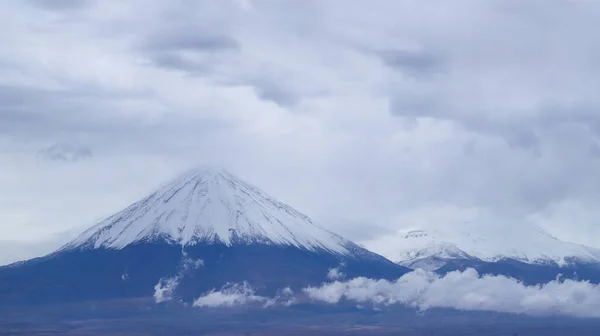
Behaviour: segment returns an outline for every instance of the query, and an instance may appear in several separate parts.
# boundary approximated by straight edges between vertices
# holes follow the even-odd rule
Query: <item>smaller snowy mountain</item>
[[[431,270],[439,269],[451,262],[455,262],[459,260],[475,260],[485,263],[495,263],[507,260],[530,265],[550,265],[560,267],[566,267],[583,264],[600,263],[600,250],[585,246],[562,241],[554,237],[537,226],[522,222],[517,224],[493,225],[488,225],[469,222],[449,226],[431,225],[427,227],[406,229],[398,231],[396,235],[388,237],[378,242],[379,246],[387,246],[387,250],[377,249],[373,243],[374,249],[402,265],[412,268],[421,268]]]

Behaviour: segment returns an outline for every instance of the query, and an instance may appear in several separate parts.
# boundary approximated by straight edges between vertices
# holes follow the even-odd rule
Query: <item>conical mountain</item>
[[[190,302],[208,291],[233,283],[247,283],[259,294],[271,295],[283,288],[296,290],[326,281],[331,269],[340,269],[335,274],[349,277],[362,276],[393,279],[410,270],[361,247],[313,222],[310,218],[223,169],[208,167],[201,167],[187,172],[146,197],[94,226],[57,251],[46,256],[0,268],[0,304],[55,302],[155,297],[158,291],[168,290],[169,299]]]
[[[349,242],[317,225],[310,218],[270,196],[260,189],[237,178],[226,170],[210,167],[202,167],[190,171],[146,197],[88,230],[79,237],[67,245],[63,249],[84,248],[109,248],[118,249],[141,242],[156,241],[163,241],[184,246],[199,243],[221,243],[226,245],[258,243],[293,246],[311,251],[322,250],[340,254],[349,254],[348,246]]]

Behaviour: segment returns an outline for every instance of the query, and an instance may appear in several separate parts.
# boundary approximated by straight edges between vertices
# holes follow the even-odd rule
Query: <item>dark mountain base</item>
[[[173,297],[188,302],[213,289],[219,289],[227,283],[240,283],[245,281],[255,290],[257,295],[273,296],[277,290],[288,287],[295,290],[325,282],[329,269],[338,267],[349,278],[360,276],[375,278],[395,279],[410,270],[397,265],[378,255],[367,253],[351,257],[346,257],[329,253],[325,251],[313,252],[291,247],[272,245],[234,245],[229,247],[222,244],[201,244],[185,247],[163,243],[145,243],[128,246],[121,250],[93,249],[74,250],[61,252],[15,265],[0,268],[0,306],[19,304],[59,303],[122,298],[152,297],[160,280],[171,279],[178,281]]]
[[[42,305],[33,309],[28,308],[0,310],[0,335],[47,335],[51,334],[88,336],[105,335],[168,335],[172,336],[187,335],[317,335],[433,335],[446,336],[455,335],[476,336],[499,335],[557,336],[561,335],[596,336],[600,327],[600,320],[565,318],[536,318],[506,314],[486,313],[470,313],[445,310],[435,310],[420,314],[411,309],[397,308],[382,311],[362,310],[351,307],[338,307],[307,305],[279,308],[258,309],[240,307],[217,309],[168,308],[156,305],[150,300],[124,300],[87,304]]]
[[[535,265],[521,262],[511,259],[506,259],[495,262],[487,262],[475,259],[455,259],[451,260],[447,260],[445,265],[435,271],[443,275],[456,270],[463,271],[468,268],[472,268],[478,271],[479,274],[503,275],[517,279],[529,285],[540,284],[547,283],[558,278],[563,279],[570,279],[580,281],[589,281],[593,283],[600,283],[600,265],[596,264],[576,264],[566,267],[560,267],[555,264]]]

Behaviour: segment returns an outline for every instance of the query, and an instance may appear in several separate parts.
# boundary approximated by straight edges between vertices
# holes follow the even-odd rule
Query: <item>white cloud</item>
[[[240,284],[231,284],[225,285],[220,291],[212,291],[196,299],[193,304],[194,307],[229,307],[237,305],[241,305],[254,302],[267,302],[269,299],[265,297],[255,295],[255,293],[248,283],[245,282]]]
[[[184,274],[185,272],[192,271],[199,268],[204,266],[204,260],[199,258],[197,259],[190,258],[187,252],[183,251],[182,252],[182,263],[181,261],[182,267],[182,273]]]
[[[332,280],[337,280],[341,279],[345,277],[345,273],[341,272],[339,268],[333,268],[328,270],[327,279]]]
[[[288,307],[296,303],[296,299],[294,291],[291,288],[287,287],[277,291],[276,296],[267,300],[263,306],[265,308],[273,306],[280,305],[286,307]]]
[[[171,277],[173,278],[162,279],[155,285],[154,290],[155,290],[154,295],[154,299],[156,303],[161,303],[173,300],[173,295],[175,290],[179,284],[180,278],[178,277]]]
[[[309,287],[304,290],[312,300],[333,304],[343,301],[348,301],[360,304],[372,304],[376,306],[402,305],[422,310],[437,308],[450,308],[468,311],[489,311],[544,316],[563,315],[581,317],[600,317],[600,286],[586,282],[580,282],[571,280],[555,281],[540,286],[527,286],[511,278],[500,276],[480,276],[473,268],[462,272],[452,272],[442,277],[434,273],[421,270],[412,271],[395,281],[377,280],[362,278],[357,278],[347,281],[324,284],[320,287]]]
[[[160,303],[173,300],[175,291],[179,285],[180,281],[190,272],[204,266],[204,261],[201,259],[194,259],[190,257],[186,251],[182,251],[182,258],[180,262],[178,273],[174,276],[169,278],[161,279],[159,281],[155,286],[154,298],[156,303]]]
[[[288,287],[278,290],[275,296],[270,298],[262,296],[256,295],[254,289],[246,282],[241,283],[228,283],[219,290],[213,290],[199,297],[194,301],[193,306],[200,308],[229,307],[248,304],[261,304],[263,308],[278,306],[288,307],[296,303],[296,299],[294,291]]]

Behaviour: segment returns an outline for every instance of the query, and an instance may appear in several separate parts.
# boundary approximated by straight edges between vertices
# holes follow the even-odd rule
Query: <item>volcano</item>
[[[374,278],[394,279],[411,270],[365,249],[324,228],[300,212],[270,196],[265,192],[221,168],[201,167],[187,172],[144,198],[91,228],[55,252],[39,258],[0,267],[0,305],[72,302],[130,298],[155,298],[157,302],[172,301],[189,302],[210,291],[230,284],[243,283],[262,295],[273,295],[283,288],[294,291],[335,278],[364,276]]]
[[[529,284],[546,283],[557,278],[583,280],[600,283],[600,250],[590,247],[560,240],[539,227],[526,222],[520,221],[501,225],[467,222],[450,225],[440,225],[433,223],[419,227],[399,231],[395,234],[387,237],[377,243],[389,251],[383,254],[404,266],[414,269],[418,268],[435,271],[442,274],[458,270],[462,271],[468,268],[474,268],[481,274],[503,275],[517,279]]]

